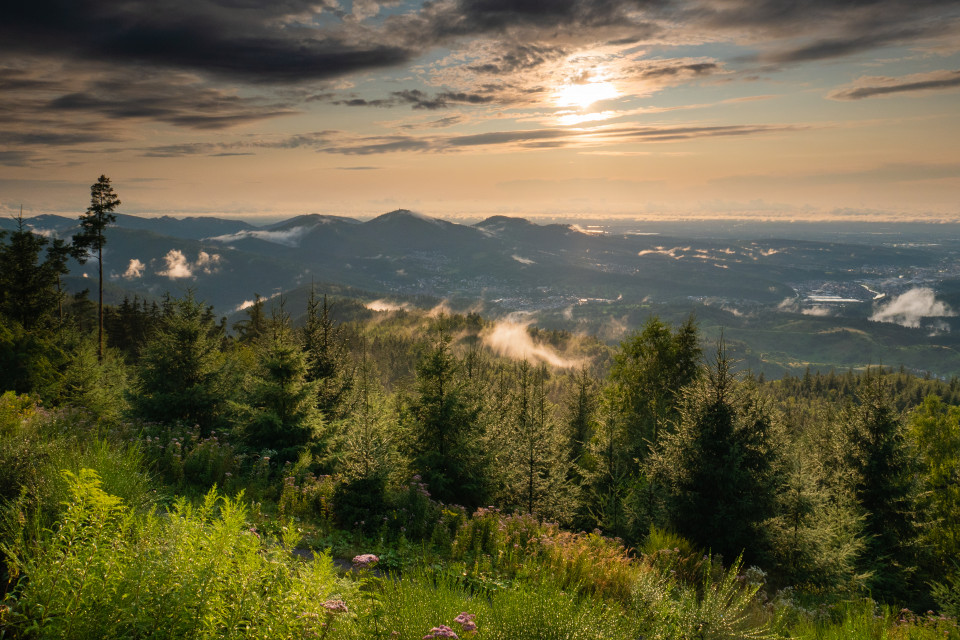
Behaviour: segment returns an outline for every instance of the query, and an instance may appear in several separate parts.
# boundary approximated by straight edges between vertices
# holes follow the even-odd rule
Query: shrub
[[[71,498],[61,522],[39,542],[21,538],[7,548],[13,575],[20,577],[9,604],[8,622],[14,633],[48,638],[205,637],[247,637],[298,638],[320,634],[328,614],[322,603],[331,598],[350,599],[354,587],[337,579],[330,557],[323,554],[304,564],[289,553],[296,539],[266,540],[249,526],[240,498],[232,500],[210,491],[196,508],[181,498],[166,517],[133,514],[119,499],[104,492],[96,472],[84,468],[79,474],[65,473]]]

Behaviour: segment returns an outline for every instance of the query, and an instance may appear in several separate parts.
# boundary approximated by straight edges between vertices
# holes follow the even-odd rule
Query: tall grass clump
[[[591,640],[637,638],[637,627],[618,607],[588,596],[580,597],[564,591],[549,581],[537,583],[519,584],[512,589],[480,596],[462,585],[453,573],[433,573],[421,570],[409,572],[402,580],[385,580],[381,583],[383,608],[379,621],[382,637],[403,640],[419,640],[425,636],[442,638],[444,634],[430,635],[445,626],[463,638],[472,636],[472,632],[456,619],[466,612],[476,627],[476,638],[488,640]],[[357,638],[376,638],[372,620],[361,611],[357,626],[351,630]]]
[[[841,602],[818,615],[801,616],[782,628],[782,632],[785,637],[808,640],[960,640],[960,628],[955,618],[932,613],[917,614],[905,609],[898,609],[878,605],[868,597],[858,600]]]
[[[776,638],[768,626],[769,614],[760,607],[756,598],[761,583],[746,576],[738,575],[742,566],[739,558],[732,566],[725,570],[711,562],[704,563],[699,581],[692,583],[679,579],[676,574],[652,568],[639,574],[633,590],[633,609],[645,631],[644,637],[653,640],[670,640],[678,638],[695,638],[705,640],[723,640]]]
[[[7,601],[7,624],[17,636],[52,638],[286,638],[321,637],[328,617],[325,600],[350,597],[354,587],[337,579],[330,557],[322,555],[305,564],[289,553],[297,538],[292,533],[279,540],[267,540],[249,525],[240,498],[230,499],[211,491],[196,507],[181,498],[167,514],[136,514],[118,498],[104,491],[97,473],[85,468],[78,473],[64,472],[71,498],[59,523],[38,541],[21,536],[4,548],[16,586]]]
[[[562,531],[557,524],[540,522],[530,514],[505,515],[493,508],[481,508],[460,528],[453,543],[452,558],[465,562],[471,568],[486,568],[511,576],[537,578],[549,574],[562,589],[628,602],[637,570],[627,550],[619,540],[604,537],[598,533],[574,533]]]

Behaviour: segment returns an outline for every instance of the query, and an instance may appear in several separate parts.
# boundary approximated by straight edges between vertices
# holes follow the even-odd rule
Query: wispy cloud
[[[846,87],[840,88],[830,93],[827,97],[834,100],[858,100],[868,98],[908,93],[925,92],[960,88],[960,70],[939,70],[898,77],[876,76],[866,76],[859,78]]]

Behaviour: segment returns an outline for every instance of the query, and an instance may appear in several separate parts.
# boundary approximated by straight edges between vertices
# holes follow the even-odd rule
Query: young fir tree
[[[865,548],[863,530],[865,517],[855,498],[832,469],[830,447],[819,447],[819,434],[807,434],[792,444],[784,455],[784,482],[774,517],[767,521],[765,527],[780,578],[790,584],[856,595],[865,586],[868,575],[858,570],[858,562]]]
[[[60,385],[59,401],[63,404],[78,407],[93,415],[99,424],[118,424],[127,408],[128,372],[121,356],[110,349],[106,351],[102,360],[98,360],[96,344],[87,336],[80,335],[70,330],[66,335],[67,359]]]
[[[245,309],[247,316],[245,320],[238,321],[233,325],[233,329],[236,333],[238,342],[245,345],[250,345],[254,344],[262,337],[268,334],[268,323],[264,309],[264,300],[259,294],[255,293],[255,298],[252,304]]]
[[[960,406],[946,404],[938,396],[930,395],[912,414],[909,421],[909,433],[919,456],[921,471],[922,492],[920,501],[923,515],[922,540],[930,552],[927,573],[936,579],[954,572],[960,580],[960,567],[951,562],[960,557]]]
[[[139,363],[138,380],[133,392],[132,403],[138,416],[146,420],[170,423],[180,421],[190,425],[197,424],[206,432],[224,426],[229,416],[229,402],[237,385],[225,354],[221,351],[223,328],[215,323],[210,309],[194,298],[190,291],[185,298],[168,300],[155,332],[143,350]]]
[[[713,366],[683,393],[676,428],[663,436],[650,461],[651,474],[666,490],[668,520],[675,530],[703,548],[711,549],[731,559],[745,551],[754,560],[769,550],[762,524],[775,514],[776,499],[782,485],[775,442],[776,421],[756,391],[735,377],[721,341]]]
[[[0,314],[16,321],[27,331],[42,330],[49,327],[60,318],[60,277],[68,271],[66,263],[70,248],[57,238],[52,243],[46,238],[27,228],[21,214],[17,219],[17,229],[9,232],[5,231],[0,232]]]
[[[576,479],[582,477],[577,468],[584,464],[587,451],[595,429],[595,419],[597,408],[598,393],[596,380],[591,376],[587,366],[583,365],[572,377],[572,387],[566,401],[565,412],[565,419],[567,431],[569,459],[572,464],[571,472]]]
[[[621,343],[610,372],[611,392],[608,398],[617,402],[624,428],[626,455],[643,460],[651,447],[656,444],[663,426],[675,419],[677,415],[679,391],[694,380],[698,373],[701,354],[695,321],[692,315],[684,324],[674,330],[655,317],[651,317],[642,329]]]
[[[302,452],[309,451],[320,435],[323,427],[323,419],[316,405],[316,383],[307,380],[307,358],[295,339],[288,315],[284,312],[282,300],[279,309],[275,312],[265,335],[260,341],[259,362],[245,400],[242,434],[247,444],[256,449],[276,449],[279,461],[296,461]]]
[[[76,257],[82,261],[83,250],[96,252],[98,268],[98,361],[103,359],[103,248],[106,242],[104,232],[107,226],[116,221],[115,210],[121,203],[107,176],[102,175],[91,187],[91,203],[85,214],[80,216],[80,233],[73,237],[73,243],[77,250]]]
[[[65,357],[61,341],[51,330],[54,325],[59,326],[60,297],[58,291],[59,277],[67,271],[64,244],[56,239],[51,245],[46,238],[32,232],[25,224],[21,215],[17,220],[17,229],[9,232],[0,232],[0,388],[39,395],[46,400],[52,400],[56,396]]]
[[[352,376],[346,342],[342,328],[334,322],[331,316],[331,308],[325,294],[321,299],[317,297],[315,290],[312,286],[308,300],[306,321],[300,332],[303,347],[308,357],[308,379],[318,382],[318,406],[327,421],[336,421],[346,417],[352,405],[347,402],[351,390]],[[364,343],[364,354],[367,349]]]
[[[444,329],[445,317],[438,320],[438,336],[436,342],[417,365],[415,389],[408,408],[411,439],[410,445],[413,467],[427,483],[432,494],[440,500],[475,507],[483,504],[487,494],[486,469],[486,457],[482,447],[483,437],[480,418],[481,408],[461,375],[461,362],[451,353],[450,340]]]
[[[344,442],[341,466],[342,472],[346,480],[373,483],[383,488],[392,477],[399,478],[400,465],[397,438],[396,420],[379,384],[375,366],[366,353],[366,339],[361,339],[361,358],[356,374],[356,383],[351,392],[355,397],[350,403],[354,408],[344,423]]]
[[[846,435],[847,452],[846,461],[852,475],[852,490],[857,500],[866,512],[865,531],[867,537],[862,569],[873,572],[869,585],[877,599],[904,602],[912,595],[917,536],[914,517],[916,461],[909,450],[902,416],[891,404],[889,391],[881,373],[872,373],[862,379],[855,403],[848,404],[841,418]]]

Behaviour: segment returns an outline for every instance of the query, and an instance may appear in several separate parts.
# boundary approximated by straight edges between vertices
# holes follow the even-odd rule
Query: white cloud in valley
[[[257,239],[289,247],[298,247],[303,236],[313,227],[302,226],[298,226],[289,229],[279,230],[244,230],[236,233],[211,237],[206,240],[217,242],[228,243],[250,238]]]
[[[941,301],[937,301],[933,289],[925,287],[918,287],[910,290],[894,298],[887,303],[875,306],[874,314],[870,316],[870,321],[895,323],[906,327],[919,328],[924,318],[957,316],[957,314],[950,306]]]
[[[129,264],[122,277],[129,280],[136,279],[142,277],[146,265],[138,259],[135,258],[130,260]]]
[[[221,259],[220,254],[211,254],[204,251],[200,251],[195,262],[191,262],[181,250],[171,249],[162,259],[165,266],[156,274],[173,280],[191,278],[199,274],[211,274],[218,270]]]

